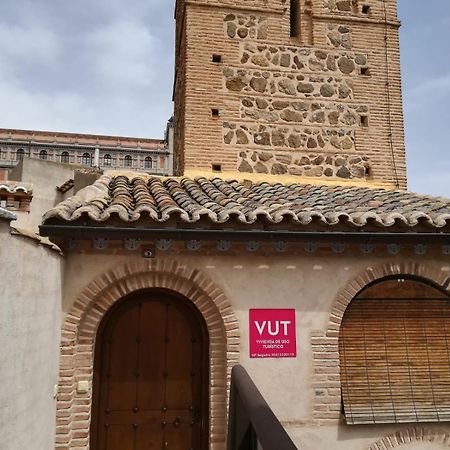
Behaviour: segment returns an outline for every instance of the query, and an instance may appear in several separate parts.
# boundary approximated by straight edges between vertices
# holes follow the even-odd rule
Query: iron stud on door
[[[173,424],[175,427],[179,427],[183,422],[180,416],[177,416],[174,422],[173,423]]]

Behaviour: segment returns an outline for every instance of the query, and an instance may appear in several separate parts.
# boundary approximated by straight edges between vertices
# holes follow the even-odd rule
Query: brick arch
[[[85,394],[77,393],[77,381],[92,381],[96,333],[101,320],[110,307],[125,296],[138,290],[155,288],[168,290],[181,295],[192,302],[203,316],[209,333],[210,357],[210,448],[219,450],[225,448],[227,391],[229,386],[231,368],[239,362],[239,326],[230,303],[219,287],[198,270],[170,260],[155,259],[129,263],[109,271],[96,278],[85,288],[76,300],[65,317],[62,327],[59,391],[57,406],[56,450],[88,449],[91,411],[91,390]]]
[[[435,448],[450,448],[450,434],[445,432],[429,429],[419,428],[413,427],[415,428],[409,428],[387,435],[370,446],[367,450],[387,450],[407,445],[412,443],[419,442],[436,444],[440,447]]]
[[[403,262],[401,263],[386,263],[368,267],[349,282],[345,286],[338,294],[331,311],[326,331],[314,332],[311,338],[314,366],[314,373],[313,386],[315,394],[313,415],[315,419],[336,421],[340,418],[341,404],[339,348],[338,343],[340,327],[347,307],[359,292],[373,282],[394,276],[410,276],[430,282],[446,292],[450,292],[450,276],[448,272],[444,272],[436,268],[414,262]]]

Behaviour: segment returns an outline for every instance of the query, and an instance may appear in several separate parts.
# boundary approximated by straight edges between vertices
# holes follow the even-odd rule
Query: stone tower
[[[401,90],[397,8],[396,0],[178,0],[176,6],[176,70],[174,94],[175,108],[175,174],[205,171],[228,173],[263,174],[270,180],[270,176],[312,177],[333,180],[351,179],[406,188],[406,175]]]

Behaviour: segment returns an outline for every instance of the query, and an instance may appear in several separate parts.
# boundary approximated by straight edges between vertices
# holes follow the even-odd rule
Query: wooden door
[[[208,446],[208,346],[205,323],[197,310],[183,300],[161,293],[147,293],[124,300],[104,320],[98,334],[94,374],[93,411],[91,431],[91,450],[206,450]]]

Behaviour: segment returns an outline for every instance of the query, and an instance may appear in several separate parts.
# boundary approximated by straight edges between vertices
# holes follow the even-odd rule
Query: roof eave
[[[305,230],[268,229],[232,229],[224,227],[219,229],[168,227],[131,227],[100,225],[92,226],[61,224],[42,224],[40,228],[40,235],[52,238],[57,240],[69,238],[73,239],[86,240],[98,237],[120,240],[126,238],[152,239],[161,238],[182,240],[187,239],[213,239],[248,240],[256,239],[261,240],[305,240],[312,239],[317,240],[367,242],[409,242],[432,243],[446,245],[450,244],[450,230],[445,229],[426,232],[420,231],[379,231],[360,229],[338,230],[331,228],[327,230],[313,231],[309,229]]]

